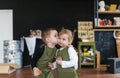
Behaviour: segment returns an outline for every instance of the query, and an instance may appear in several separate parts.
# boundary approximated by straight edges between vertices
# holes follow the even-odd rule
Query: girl
[[[57,54],[57,59],[56,60],[58,72],[58,78],[78,78],[77,72],[76,71],[78,67],[78,58],[77,53],[74,48],[71,44],[73,40],[73,34],[70,30],[66,29],[62,29],[59,34],[59,38],[58,43],[61,47],[56,54]]]

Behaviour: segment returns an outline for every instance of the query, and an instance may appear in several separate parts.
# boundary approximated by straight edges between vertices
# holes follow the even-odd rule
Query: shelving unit
[[[99,11],[99,2],[102,0],[96,0],[94,4],[95,4],[94,13],[95,13],[94,16],[95,19],[94,24],[94,29],[99,30],[103,31],[101,30],[106,29],[107,32],[107,29],[110,29],[110,32],[112,30],[113,31],[115,29],[120,29],[120,24],[118,25],[117,26],[115,19],[114,21],[114,17],[119,17],[120,19],[120,10],[117,10],[118,6],[120,1],[118,0],[114,0],[116,1],[112,0],[112,1],[104,0],[105,4],[105,5],[109,5],[110,6],[112,4],[116,4],[117,5],[116,10],[111,11],[113,10],[111,10]],[[104,22],[103,23],[105,24],[101,25],[100,23],[102,19]],[[109,19],[110,22],[108,22]]]
[[[79,56],[79,68],[81,68],[83,66],[91,66],[92,65],[95,69],[96,65],[95,60],[96,62],[95,55],[95,42],[78,42],[78,46]],[[84,50],[82,49],[87,48],[87,52],[89,52],[85,54]]]

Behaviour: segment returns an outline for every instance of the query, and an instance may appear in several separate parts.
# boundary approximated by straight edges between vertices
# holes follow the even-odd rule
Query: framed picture
[[[90,21],[79,21],[78,24],[78,38],[82,40],[82,41],[86,41],[84,40],[92,42],[94,41],[94,36],[93,23]]]

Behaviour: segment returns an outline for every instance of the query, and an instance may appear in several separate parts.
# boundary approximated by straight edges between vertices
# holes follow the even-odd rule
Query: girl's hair
[[[43,30],[42,29],[42,34],[41,35],[43,40],[46,42],[45,39],[46,37],[50,36],[51,32],[52,31],[56,29],[52,28],[47,28]]]
[[[75,30],[74,32],[70,31],[72,30],[66,29],[63,28],[59,33],[59,35],[66,34],[68,35],[68,39],[71,44],[73,41]]]

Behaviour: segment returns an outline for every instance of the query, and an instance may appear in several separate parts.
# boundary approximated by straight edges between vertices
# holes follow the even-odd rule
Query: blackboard
[[[116,41],[113,36],[113,31],[97,31],[96,33],[95,31],[95,36],[96,46],[96,50],[100,51],[101,60],[101,64],[106,64],[107,62],[107,58],[113,57],[117,57],[116,43]]]

